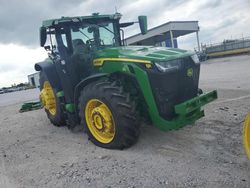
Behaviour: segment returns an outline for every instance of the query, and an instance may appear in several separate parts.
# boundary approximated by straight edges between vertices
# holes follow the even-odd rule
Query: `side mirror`
[[[43,47],[45,43],[47,38],[47,34],[46,27],[42,27],[44,26],[40,27],[40,46]]]
[[[141,32],[143,35],[147,33],[147,16],[138,16],[138,19]]]

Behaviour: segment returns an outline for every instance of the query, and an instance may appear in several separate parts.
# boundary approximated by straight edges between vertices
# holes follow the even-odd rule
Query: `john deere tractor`
[[[67,125],[71,130],[81,126],[94,144],[104,148],[121,149],[133,145],[138,139],[140,132],[140,123],[142,119],[150,121],[153,125],[163,130],[169,130],[178,129],[199,119],[205,115],[201,107],[217,98],[216,90],[203,95],[198,87],[200,66],[199,61],[196,54],[185,50],[164,47],[142,46],[127,46],[124,37],[124,28],[138,22],[143,36],[147,31],[147,16],[139,16],[137,22],[120,23],[121,14],[117,13],[110,15],[100,15],[96,13],[90,16],[70,17],[65,17],[43,21],[40,31],[40,45],[48,51],[48,57],[45,61],[35,64],[35,70],[40,72],[40,86],[41,92],[40,97],[46,113],[52,124],[59,126]]]

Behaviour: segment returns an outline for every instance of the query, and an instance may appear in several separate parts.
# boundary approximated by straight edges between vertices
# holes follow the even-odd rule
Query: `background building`
[[[140,33],[129,37],[125,39],[126,44],[129,45],[144,45],[161,46],[178,48],[178,44],[177,39],[178,37],[193,33],[196,33],[197,41],[198,51],[200,51],[199,33],[199,28],[198,21],[171,21],[153,28],[148,30],[147,34],[144,35],[140,34]]]
[[[233,55],[245,53],[250,53],[250,39],[249,37],[247,38],[234,39],[224,40],[224,41],[220,43],[210,44],[206,44],[202,45],[202,51],[207,54],[208,57],[217,57],[229,55]]]
[[[38,88],[40,87],[39,78],[40,80],[40,74],[39,76],[40,72],[37,72],[29,75],[28,76],[28,80],[30,85]]]

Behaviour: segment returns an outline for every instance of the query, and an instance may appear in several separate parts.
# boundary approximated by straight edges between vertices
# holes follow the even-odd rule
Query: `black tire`
[[[57,97],[56,96],[57,91],[54,87],[53,90],[53,91],[56,101],[56,114],[54,115],[51,114],[48,110],[44,108],[48,118],[53,125],[58,127],[63,126],[66,124],[66,123],[62,107],[61,107],[59,98]],[[40,91],[42,91],[43,87],[45,81],[46,81],[50,82],[49,81],[45,73],[43,72],[41,72],[40,75]]]
[[[79,98],[79,115],[81,119],[81,123],[84,127],[84,129],[88,135],[90,140],[96,145],[104,148],[115,149],[120,149],[127,148],[135,144],[138,139],[140,132],[140,122],[138,118],[138,113],[136,113],[136,104],[130,99],[130,95],[124,92],[122,87],[117,86],[115,82],[112,83],[108,81],[98,81],[92,83],[88,85],[83,89]],[[91,133],[88,127],[85,117],[85,107],[90,99],[97,99],[103,102],[110,110],[112,114],[115,126],[115,133],[114,137],[112,141],[108,143],[103,143],[98,141]]]

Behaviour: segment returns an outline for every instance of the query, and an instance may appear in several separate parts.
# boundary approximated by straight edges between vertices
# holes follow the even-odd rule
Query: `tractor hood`
[[[142,60],[153,61],[166,61],[180,58],[188,56],[193,55],[193,53],[189,51],[173,48],[160,47],[148,46],[121,46],[123,47],[119,47],[105,48],[97,51],[95,59],[96,58],[125,58]]]

